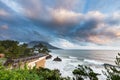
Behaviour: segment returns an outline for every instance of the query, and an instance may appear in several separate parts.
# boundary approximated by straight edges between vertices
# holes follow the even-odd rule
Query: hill
[[[42,44],[46,46],[50,49],[61,49],[59,48],[58,48],[52,45],[47,42],[41,41],[32,41],[27,44],[29,45],[27,46],[32,47],[41,43]]]

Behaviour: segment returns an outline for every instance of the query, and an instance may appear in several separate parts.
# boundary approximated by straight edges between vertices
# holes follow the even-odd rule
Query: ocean
[[[101,74],[99,77],[98,75],[99,79],[100,80],[105,80],[106,77],[103,75],[102,71],[105,71],[103,64],[106,64],[104,63],[115,65],[115,63],[114,62],[117,55],[120,51],[116,50],[51,50],[51,53],[49,53],[53,56],[52,59],[47,60],[46,63],[46,68],[53,69],[59,69],[61,73],[61,74],[63,77],[67,77],[68,76],[73,77],[72,71],[79,65],[77,64],[89,66],[96,72]],[[52,60],[57,57],[57,56],[61,58],[62,60],[62,62],[56,62]]]

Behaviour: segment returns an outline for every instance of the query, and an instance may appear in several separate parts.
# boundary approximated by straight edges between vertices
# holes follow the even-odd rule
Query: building
[[[4,54],[0,53],[0,58],[4,58],[6,56]]]

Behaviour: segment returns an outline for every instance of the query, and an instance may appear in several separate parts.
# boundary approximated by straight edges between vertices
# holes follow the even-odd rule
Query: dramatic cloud
[[[80,18],[78,17],[82,15],[80,14],[78,14],[71,11],[68,11],[64,9],[58,9],[56,10],[51,10],[51,14],[55,20],[56,21],[59,23],[63,24],[67,21],[72,23],[73,22],[69,19],[73,19],[74,22],[78,21],[77,18]]]
[[[120,23],[118,23],[119,19],[119,17],[116,21],[117,21],[117,25],[115,22],[115,18],[114,19],[113,15],[115,16],[114,14],[110,17],[112,18],[108,20],[108,16],[107,18],[108,14],[107,16],[101,13],[97,12],[89,12],[88,14],[84,15],[85,17],[84,22],[82,22],[82,24],[78,26],[76,30],[74,32],[70,33],[70,37],[71,36],[75,38],[80,41],[91,42],[98,44],[106,44],[110,42],[114,39],[117,39],[119,37],[119,33],[118,31],[120,28]],[[110,21],[111,23],[107,23]],[[93,13],[95,14],[90,14]],[[112,25],[110,24],[112,23]]]
[[[81,45],[85,46],[91,44],[89,45],[96,44],[93,46],[98,45],[114,45],[116,41],[119,42],[120,38],[120,11],[120,0],[115,0],[117,1],[111,0],[100,1],[96,0],[46,0],[10,0],[12,1],[6,0],[1,0],[0,3],[0,26],[1,24],[0,28],[0,36],[5,39],[11,38],[22,41],[40,40],[44,40],[50,42],[53,40],[61,39],[57,40],[64,46],[61,47],[66,47],[71,46],[71,48],[76,46],[78,48],[80,44]],[[19,35],[15,37],[14,33]],[[73,43],[79,44],[78,45],[74,45]],[[57,44],[55,42],[51,44]],[[31,40],[31,36],[33,37]]]

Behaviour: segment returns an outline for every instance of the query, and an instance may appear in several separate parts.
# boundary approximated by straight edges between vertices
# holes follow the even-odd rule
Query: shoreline
[[[78,64],[82,65],[86,65],[91,67],[94,71],[101,74],[101,75],[97,77],[101,80],[105,80],[107,78],[103,75],[102,71],[105,71],[104,66],[102,65],[90,64],[92,63],[88,64],[85,64],[84,61],[79,60],[74,57],[69,58],[71,57],[62,57],[62,56],[51,53],[52,56],[54,56],[50,59],[46,60],[45,68],[48,68],[53,70],[54,69],[59,69],[62,77],[68,77],[66,76],[73,77],[75,76],[72,74],[72,72],[78,65]],[[54,57],[55,59],[57,55],[59,57],[63,60],[60,62],[53,61]]]
[[[46,56],[42,57],[41,57],[38,59],[29,63],[28,62],[28,67],[30,68],[34,68],[32,67],[36,66],[36,68],[43,67],[44,69],[46,62]]]

